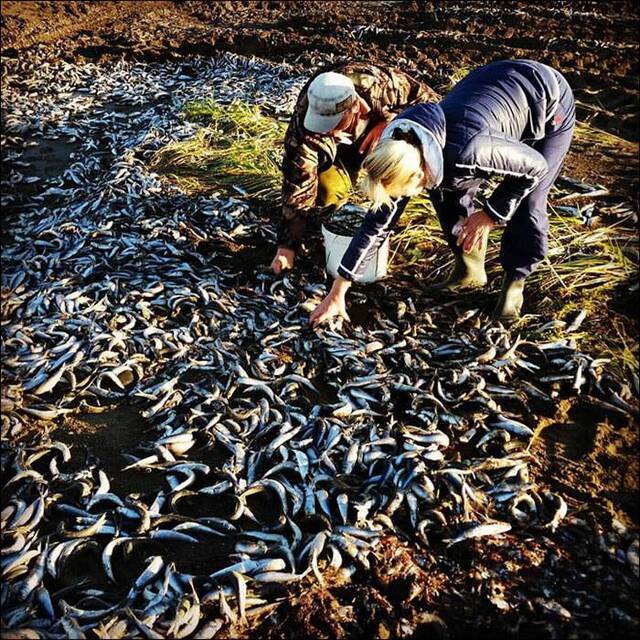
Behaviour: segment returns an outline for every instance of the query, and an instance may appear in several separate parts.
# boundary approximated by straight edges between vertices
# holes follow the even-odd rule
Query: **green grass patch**
[[[461,64],[448,78],[448,84],[445,90],[449,91],[454,88],[456,84],[468,75],[472,69]]]
[[[166,177],[190,194],[220,191],[236,196],[240,193],[246,192],[252,197],[268,199],[273,202],[280,199],[281,174],[280,167],[285,128],[284,124],[262,114],[258,107],[239,102],[221,105],[211,99],[187,104],[184,109],[184,114],[187,119],[203,125],[193,138],[168,145],[156,153],[151,162],[151,166],[157,173]]]

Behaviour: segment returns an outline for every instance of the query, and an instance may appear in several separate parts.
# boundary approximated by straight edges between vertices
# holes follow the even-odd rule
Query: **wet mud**
[[[133,405],[123,403],[102,413],[67,416],[60,428],[53,432],[55,438],[72,447],[73,456],[69,464],[72,471],[74,463],[80,468],[84,466],[84,459],[88,456],[98,459],[101,467],[111,479],[112,488],[120,494],[153,492],[162,488],[161,484],[154,480],[154,474],[138,469],[123,470],[130,463],[122,456],[123,452],[131,452],[144,443],[146,426],[143,419]]]

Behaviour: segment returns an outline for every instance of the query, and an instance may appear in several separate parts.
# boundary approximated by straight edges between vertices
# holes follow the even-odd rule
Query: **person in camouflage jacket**
[[[271,265],[276,274],[284,268],[292,268],[295,255],[305,237],[307,221],[320,209],[330,206],[340,206],[346,202],[352,183],[368,150],[373,147],[384,127],[398,113],[408,106],[422,102],[438,101],[440,97],[432,89],[397,69],[369,63],[348,63],[319,69],[302,89],[285,136],[283,165],[282,214],[277,237],[278,251]],[[347,76],[353,83],[358,99],[337,127],[326,134],[313,133],[303,126],[309,104],[308,97],[308,86],[321,74],[329,71]]]

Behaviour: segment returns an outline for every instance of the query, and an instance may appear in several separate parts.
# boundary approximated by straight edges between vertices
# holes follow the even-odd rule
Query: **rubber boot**
[[[487,276],[485,270],[485,259],[487,248],[488,236],[481,248],[470,253],[464,253],[456,254],[455,259],[455,265],[451,274],[447,280],[434,286],[435,290],[445,293],[453,293],[464,290],[475,289],[484,287],[487,283]]]
[[[517,320],[520,316],[523,303],[523,294],[525,279],[514,279],[505,274],[502,285],[498,301],[492,315],[492,320],[507,323]]]

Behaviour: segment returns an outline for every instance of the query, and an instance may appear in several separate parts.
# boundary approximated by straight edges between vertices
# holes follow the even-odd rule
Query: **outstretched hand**
[[[350,281],[338,276],[335,280],[329,293],[315,309],[310,316],[310,324],[316,325],[338,316],[350,321],[350,319],[346,311],[346,306],[345,301],[346,293],[351,285]]]
[[[329,293],[318,305],[313,311],[310,316],[310,323],[313,325],[317,325],[329,320],[336,316],[341,317],[349,321],[350,319],[346,311],[345,297],[341,295],[334,295]]]
[[[462,247],[464,253],[470,253],[475,250],[479,250],[484,244],[489,233],[496,225],[496,224],[484,210],[478,210],[463,220],[459,223],[460,229],[458,234],[457,245]]]

